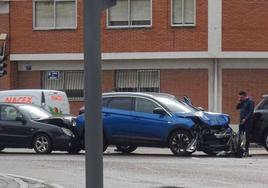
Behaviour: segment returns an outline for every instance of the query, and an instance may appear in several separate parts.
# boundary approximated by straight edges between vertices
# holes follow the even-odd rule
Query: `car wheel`
[[[181,156],[187,156],[192,154],[192,152],[188,152],[187,149],[192,140],[192,136],[187,132],[182,130],[175,130],[171,135],[169,139],[169,145],[170,149],[174,155]]]
[[[103,152],[105,152],[108,147],[108,143],[104,135],[103,138]]]
[[[132,152],[136,150],[137,148],[137,146],[129,145],[125,146],[121,145],[116,145],[117,151],[127,154]]]
[[[42,154],[46,154],[51,153],[52,149],[52,143],[49,137],[45,134],[40,134],[36,136],[33,141],[33,147],[36,153]]]
[[[268,131],[267,131],[264,136],[264,146],[267,151],[268,151]]]
[[[6,147],[0,146],[0,151],[3,151],[5,148]]]

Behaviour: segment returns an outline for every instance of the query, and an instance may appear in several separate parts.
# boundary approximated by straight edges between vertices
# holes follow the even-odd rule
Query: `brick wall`
[[[153,2],[153,27],[145,29],[106,29],[106,11],[103,11],[102,18],[102,52],[120,52],[143,51],[187,51],[191,50],[196,51],[207,51],[207,0],[197,0],[197,23],[196,27],[177,27],[172,28],[170,25],[170,0],[158,0]],[[77,30],[62,30],[40,31],[33,30],[33,20],[32,1],[11,1],[11,26],[12,44],[11,49],[12,53],[54,53],[83,52],[83,24],[82,11],[83,2],[79,0],[78,3],[78,26]]]
[[[17,75],[17,79],[16,88],[19,89],[40,89],[41,87],[41,72],[39,71],[19,71]]]
[[[267,86],[268,80],[268,70],[266,69],[261,70],[259,69],[223,69],[222,74],[222,89],[223,93],[222,94],[223,112],[227,113],[231,115],[231,122],[234,123],[238,123],[239,117],[239,112],[235,108],[238,101],[238,94],[240,90],[244,90],[252,97],[256,104],[260,101],[263,94],[268,94],[268,90]]]
[[[115,82],[114,77],[115,79],[115,71],[111,70],[106,70],[102,71],[102,92],[111,92],[114,88]]]
[[[223,24],[222,45],[223,51],[268,51],[268,39],[267,35],[268,25],[267,19],[268,17],[268,0],[223,0]]]
[[[181,98],[185,95],[186,95],[191,98],[194,105],[197,106],[204,107],[202,108],[208,109],[208,70],[204,69],[183,69],[179,70],[161,70],[161,82],[160,89],[161,87],[161,92],[166,92],[174,95],[180,98]]]
[[[207,15],[208,5],[207,0],[197,0],[197,8],[196,27],[171,27],[171,12],[171,0],[158,0],[153,2],[153,9],[152,28],[140,29],[105,29],[106,20],[103,16],[102,23],[102,43],[104,52],[137,51],[203,51],[207,51],[207,41],[208,19]]]

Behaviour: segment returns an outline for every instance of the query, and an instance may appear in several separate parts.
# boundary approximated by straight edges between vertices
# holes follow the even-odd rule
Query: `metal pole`
[[[100,39],[101,7],[102,1],[98,0],[84,0],[84,53],[85,89],[85,138],[86,160],[86,188],[103,188],[103,171],[102,130],[101,105],[101,56]]]

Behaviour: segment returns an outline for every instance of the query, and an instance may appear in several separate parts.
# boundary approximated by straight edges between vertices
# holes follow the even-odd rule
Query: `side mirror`
[[[205,109],[201,107],[197,107],[197,109],[201,111],[205,111]]]
[[[166,115],[166,111],[163,109],[159,107],[157,109],[156,107],[153,111],[154,114],[165,115]]]
[[[23,123],[24,125],[25,121],[23,117],[16,117],[16,121],[19,121]]]

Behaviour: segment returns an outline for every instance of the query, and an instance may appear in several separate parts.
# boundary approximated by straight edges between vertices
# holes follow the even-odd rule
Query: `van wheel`
[[[137,148],[137,146],[129,145],[124,146],[122,145],[116,145],[117,151],[127,154],[128,154],[136,150]]]
[[[33,141],[33,147],[36,152],[36,153],[43,154],[47,154],[51,153],[52,149],[52,143],[50,138],[45,134],[39,134],[36,136],[35,137]]]
[[[188,152],[187,150],[189,145],[191,142],[193,138],[192,137],[188,132],[181,130],[175,130],[171,135],[169,141],[169,145],[170,149],[174,155],[179,156],[188,156],[192,154],[192,152]]]

